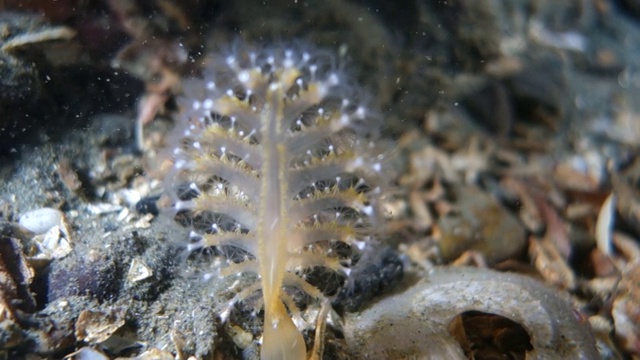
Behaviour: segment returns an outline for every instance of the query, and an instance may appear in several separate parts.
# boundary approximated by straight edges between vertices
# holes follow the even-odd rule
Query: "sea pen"
[[[240,44],[236,50],[208,57],[203,76],[185,81],[185,93],[180,102],[182,117],[178,126],[173,168],[166,181],[175,219],[189,219],[192,228],[188,250],[214,246],[233,260],[219,272],[221,276],[246,272],[256,273],[260,280],[238,293],[229,304],[229,309],[256,291],[261,291],[264,304],[264,323],[261,359],[305,359],[307,352],[304,339],[291,317],[298,310],[287,288],[296,288],[319,300],[327,297],[307,276],[310,270],[322,268],[325,273],[349,274],[349,259],[338,248],[363,249],[376,229],[380,216],[378,201],[385,157],[378,152],[375,141],[381,118],[367,107],[364,94],[341,71],[330,53],[302,46],[254,49]]]

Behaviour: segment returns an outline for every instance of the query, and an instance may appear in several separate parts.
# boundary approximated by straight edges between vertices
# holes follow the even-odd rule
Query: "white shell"
[[[64,214],[59,210],[51,208],[40,208],[23,214],[19,219],[19,224],[26,229],[36,234],[43,234],[55,226],[61,226],[64,220]]]
[[[436,268],[424,279],[402,292],[388,296],[358,313],[346,314],[344,328],[345,337],[353,352],[362,355],[358,358],[388,358],[388,354],[400,354],[413,358],[448,359],[466,359],[459,344],[450,333],[448,326],[457,315],[472,310],[503,316],[520,324],[531,337],[532,350],[527,352],[527,359],[595,359],[599,357],[588,323],[581,323],[576,317],[570,304],[555,291],[532,279],[523,276],[473,268]]]

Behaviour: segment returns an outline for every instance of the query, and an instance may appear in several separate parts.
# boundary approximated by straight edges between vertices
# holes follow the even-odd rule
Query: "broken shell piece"
[[[90,204],[87,206],[87,210],[93,215],[101,215],[109,213],[118,212],[119,212],[124,208],[120,205],[118,205],[106,203],[99,203],[97,204]]]
[[[108,360],[109,358],[101,352],[95,349],[88,347],[84,347],[68,355],[63,359],[68,360]]]
[[[65,237],[65,233],[60,226],[54,226],[44,234],[35,236],[32,240],[37,244],[38,252],[29,258],[31,260],[49,260],[62,258],[72,251],[72,248],[69,240]]]
[[[616,206],[616,197],[612,192],[603,203],[598,215],[595,231],[596,242],[598,247],[605,255],[612,255],[612,236]]]
[[[134,283],[146,279],[152,276],[153,272],[151,268],[146,265],[143,261],[135,257],[131,262],[127,275],[127,282]]]
[[[409,358],[466,359],[460,344],[450,332],[450,327],[458,316],[474,312],[496,315],[511,320],[524,329],[529,338],[532,349],[526,352],[526,358],[539,359],[594,359],[599,358],[588,322],[580,321],[567,301],[563,299],[555,292],[532,279],[521,276],[474,268],[444,268],[435,270],[427,277],[402,293],[386,297],[362,312],[345,315],[344,334],[353,354],[358,354],[358,358]],[[510,339],[500,339],[503,344]]]
[[[227,332],[230,336],[234,343],[237,347],[243,350],[249,346],[253,341],[253,335],[239,326],[228,323],[225,327]]]
[[[149,350],[148,350],[141,354],[134,359],[139,360],[173,360],[176,358],[169,352],[164,350],[156,349],[158,348],[154,348]]]
[[[0,348],[4,349],[8,349],[21,344],[23,340],[23,331],[16,322],[16,313],[30,313],[36,311],[36,301],[30,290],[30,286],[34,276],[34,271],[28,264],[23,255],[21,243],[19,239],[13,237],[14,235],[11,225],[7,223],[0,223]]]
[[[99,311],[85,310],[81,312],[75,325],[75,335],[78,341],[83,341],[90,344],[99,343],[107,340],[121,327],[125,324],[125,318],[126,310],[122,308],[116,308],[107,313]]]
[[[59,210],[52,208],[40,208],[23,214],[19,219],[19,224],[26,229],[38,235],[45,233],[55,226],[60,226],[68,235],[68,230],[65,221],[64,214]]]

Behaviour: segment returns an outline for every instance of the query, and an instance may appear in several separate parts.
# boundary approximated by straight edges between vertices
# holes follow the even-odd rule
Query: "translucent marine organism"
[[[260,279],[236,295],[222,315],[224,321],[233,305],[258,291],[262,292],[264,307],[264,326],[261,353],[262,359],[305,359],[307,352],[304,339],[295,323],[302,324],[292,293],[283,289],[297,289],[315,299],[327,298],[313,274],[323,274],[335,279],[337,273],[343,280],[349,275],[350,252],[365,248],[379,222],[378,200],[380,196],[385,157],[376,150],[375,137],[381,119],[366,106],[361,91],[346,79],[330,53],[298,46],[287,48],[242,49],[209,58],[202,78],[189,80],[184,83],[185,95],[181,100],[183,116],[177,131],[173,169],[166,180],[175,218],[192,226],[188,250],[214,246],[231,260],[218,274],[224,276],[240,273],[255,273]]]

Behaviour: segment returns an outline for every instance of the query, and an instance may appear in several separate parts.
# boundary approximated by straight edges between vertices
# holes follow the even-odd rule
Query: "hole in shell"
[[[476,311],[466,311],[454,317],[448,326],[449,332],[461,346],[467,358],[476,360],[485,359],[502,359],[525,360],[527,352],[533,349],[530,336],[520,324],[500,315]]]

